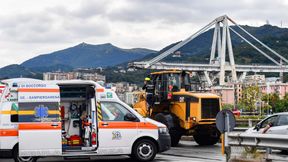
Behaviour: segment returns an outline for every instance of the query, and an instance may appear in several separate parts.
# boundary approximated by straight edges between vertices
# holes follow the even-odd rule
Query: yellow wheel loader
[[[149,106],[147,104],[144,92],[138,96],[138,101],[133,105],[134,109],[144,116],[149,117],[163,123],[168,127],[171,138],[171,142],[172,146],[177,146],[182,135],[192,135],[195,141],[200,145],[215,145],[219,140],[220,134],[215,125],[215,118],[221,107],[220,97],[214,94],[203,92],[199,93],[191,91],[190,73],[183,71],[163,71],[161,72],[157,72],[151,73],[151,78],[152,82],[155,86],[155,91],[153,99],[153,105]]]

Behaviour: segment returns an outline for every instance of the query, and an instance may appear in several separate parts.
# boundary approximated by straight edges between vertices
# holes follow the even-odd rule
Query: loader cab
[[[164,71],[162,72],[158,72],[152,73],[152,78],[153,82],[155,85],[155,102],[164,102],[171,99],[173,91],[174,92],[178,92],[182,89],[184,89],[186,91],[191,91],[191,85],[189,73],[184,71]]]

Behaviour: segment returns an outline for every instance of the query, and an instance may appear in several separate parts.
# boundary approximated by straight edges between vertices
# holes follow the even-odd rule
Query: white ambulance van
[[[148,118],[144,118],[127,105],[121,101],[113,91],[107,89],[92,81],[73,80],[67,81],[45,81],[23,78],[5,80],[1,81],[0,86],[0,155],[2,157],[13,157],[16,162],[35,162],[38,158],[59,156],[65,158],[88,157],[102,155],[128,155],[137,160],[142,161],[150,161],[154,159],[156,154],[170,149],[170,136],[165,125]]]

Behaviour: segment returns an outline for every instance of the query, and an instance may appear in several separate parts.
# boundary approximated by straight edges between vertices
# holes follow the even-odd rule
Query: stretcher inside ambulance
[[[162,124],[147,118],[144,118],[127,105],[121,101],[113,91],[104,88],[97,83],[90,81],[73,80],[71,81],[45,81],[21,78],[15,79],[5,80],[1,82],[0,89],[2,86],[0,108],[0,156],[12,156],[16,162],[29,161],[35,161],[40,157],[54,156],[73,157],[85,156],[108,155],[130,155],[137,160],[146,161],[153,160],[157,152],[161,152],[170,148],[170,137],[166,127]]]

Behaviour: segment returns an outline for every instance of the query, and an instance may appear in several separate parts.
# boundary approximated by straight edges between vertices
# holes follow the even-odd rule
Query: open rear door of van
[[[60,110],[59,111],[60,99],[60,88],[56,85],[51,85],[43,83],[29,83],[25,84],[18,85],[18,103],[19,111],[18,109],[19,131],[19,156],[53,156],[62,155],[62,142]]]

